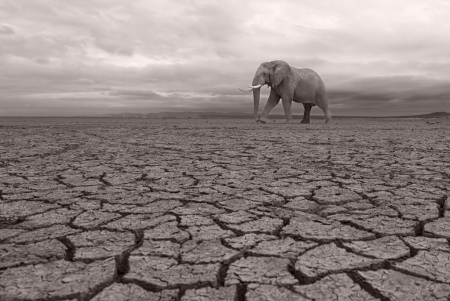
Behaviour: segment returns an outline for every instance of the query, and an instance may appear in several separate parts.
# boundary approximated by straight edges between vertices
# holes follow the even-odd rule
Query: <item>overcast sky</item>
[[[0,0],[0,116],[58,116],[91,115],[124,112],[200,111],[253,112],[252,93],[242,93],[236,89],[249,85],[256,70],[262,62],[282,59],[297,68],[312,68],[320,74],[327,87],[332,115],[390,116],[450,111],[450,2],[445,0],[373,0],[233,1],[148,0],[144,1],[102,0]],[[260,107],[265,104],[269,89],[263,87]],[[293,114],[303,114],[303,107],[299,104],[293,104]],[[324,115],[316,106],[311,114]],[[280,103],[273,113],[283,113]]]

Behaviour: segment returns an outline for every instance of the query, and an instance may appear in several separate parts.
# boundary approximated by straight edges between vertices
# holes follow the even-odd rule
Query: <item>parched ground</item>
[[[115,119],[36,119],[2,118],[0,124],[0,300],[180,300],[184,301],[231,300],[450,300],[450,119],[336,119],[330,126],[317,121],[309,125],[294,124],[285,125],[280,121],[261,124],[248,120],[161,120]]]

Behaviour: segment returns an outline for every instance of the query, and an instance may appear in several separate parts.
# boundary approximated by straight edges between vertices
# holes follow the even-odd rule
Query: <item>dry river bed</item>
[[[336,119],[329,125],[315,120],[310,125],[295,124],[285,125],[279,120],[262,124],[247,120],[171,120],[68,118],[1,118],[0,124],[0,300],[180,300],[184,301],[205,300],[450,300],[450,119]]]

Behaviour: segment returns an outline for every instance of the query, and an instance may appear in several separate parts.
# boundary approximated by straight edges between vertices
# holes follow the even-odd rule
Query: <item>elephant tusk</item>
[[[253,86],[246,86],[251,89],[249,90],[243,90],[239,88],[238,89],[243,92],[250,92],[254,90],[255,89],[257,89],[262,88],[260,87],[264,85],[260,84],[259,85]]]
[[[239,88],[237,89],[243,92],[249,92],[253,91],[253,89],[247,90],[243,90]]]
[[[257,89],[261,87],[262,86],[264,85],[260,84],[259,85],[253,86],[248,86],[248,88]]]

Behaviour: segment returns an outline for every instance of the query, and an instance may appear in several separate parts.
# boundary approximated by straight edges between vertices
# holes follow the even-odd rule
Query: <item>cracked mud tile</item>
[[[450,217],[444,217],[432,222],[425,224],[424,229],[424,235],[426,236],[437,237],[441,237],[445,238],[450,239]]]
[[[90,210],[84,212],[77,216],[73,223],[74,226],[86,229],[92,229],[97,227],[100,225],[117,218],[121,217],[121,215],[117,213],[111,213],[103,211],[95,210]]]
[[[77,187],[84,186],[100,186],[104,184],[97,178],[86,178],[81,174],[68,174],[66,175],[61,175],[59,178],[62,182],[69,186]]]
[[[65,201],[58,201],[57,203],[62,206],[67,205],[69,205],[70,209],[73,210],[80,210],[84,211],[95,210],[100,210],[101,208],[101,202],[98,200],[92,199],[75,198]]]
[[[386,236],[379,239],[368,241],[356,241],[345,243],[343,243],[344,246],[350,248],[354,252],[362,255],[369,256],[381,259],[397,259],[406,256],[410,254],[410,250],[408,246],[401,240],[395,236]]]
[[[67,186],[56,182],[52,179],[43,179],[37,182],[31,182],[27,183],[25,187],[31,190],[43,191],[50,190],[62,190],[67,188]]]
[[[268,193],[258,190],[251,190],[253,191],[248,191],[236,194],[235,196],[240,198],[244,198],[259,204],[275,205],[273,206],[284,204],[285,200],[284,197],[276,194]]]
[[[236,286],[228,286],[226,287],[220,287],[216,289],[214,288],[208,287],[196,289],[192,289],[186,290],[185,294],[181,299],[181,301],[229,301],[236,300],[237,290]]]
[[[0,245],[0,269],[3,268],[13,267],[21,265],[44,263],[61,259],[64,259],[66,254],[66,248],[62,243],[56,240],[51,240],[47,241],[44,241],[32,244],[20,245],[8,244],[10,245]]]
[[[41,300],[69,298],[86,298],[94,293],[94,291],[113,282],[115,277],[115,263],[113,259],[110,259],[102,261],[98,261],[88,264],[80,262],[70,262],[62,260],[54,261],[47,263],[6,269],[0,278],[0,299],[5,300]]]
[[[289,224],[283,228],[281,234],[284,235],[290,235],[302,237],[302,238],[323,241],[331,241],[336,239],[345,240],[356,240],[371,239],[375,238],[375,234],[354,228],[348,225],[344,225],[337,221],[322,220],[318,221],[309,220],[302,218],[292,218]]]
[[[278,237],[271,235],[263,234],[249,233],[251,234],[246,234],[242,236],[230,238],[226,238],[225,241],[228,245],[235,249],[239,249],[238,250],[252,247],[258,244],[259,242],[264,241],[274,240],[278,239]]]
[[[219,206],[229,210],[236,211],[247,210],[255,208],[259,205],[257,202],[252,201],[241,198],[234,198],[230,199],[218,202]]]
[[[220,209],[210,204],[204,203],[190,203],[185,206],[179,207],[172,210],[170,211],[172,212],[179,215],[211,215],[222,214],[226,213],[224,209]]]
[[[156,201],[150,204],[139,206],[127,204],[105,204],[103,208],[106,211],[125,213],[138,214],[163,214],[175,208],[183,205],[182,203],[176,200],[162,200],[160,201]]]
[[[54,209],[60,208],[60,206],[53,204],[49,204],[41,202],[35,201],[15,201],[8,203],[0,203],[0,219],[13,220],[18,220],[19,218],[44,212],[49,210]]]
[[[217,279],[220,267],[220,264],[178,264],[175,259],[149,256],[136,256],[132,255],[129,259],[130,270],[127,274],[123,276],[124,281],[129,282],[138,281],[159,289],[181,287],[198,286],[208,284],[212,286],[217,286]]]
[[[135,284],[127,284],[115,283],[110,286],[106,288],[92,299],[90,301],[117,301],[140,300],[146,300],[169,301],[174,301],[178,300],[178,290],[164,290],[160,292],[150,292]]]
[[[312,300],[303,296],[284,287],[277,286],[265,284],[249,284],[245,296],[245,301],[282,301],[280,300],[287,301],[310,301]]]
[[[200,181],[198,185],[196,186],[200,195],[192,198],[192,200],[196,201],[197,202],[214,203],[216,202],[212,202],[212,199],[215,200],[219,201],[230,198],[230,196],[219,192],[218,191],[211,188],[211,185],[212,187],[214,181],[209,176],[205,179],[201,178],[203,177],[198,177]]]
[[[10,203],[11,204],[18,201],[32,201],[35,197],[35,193],[23,188],[3,187],[2,190],[2,199]]]
[[[237,196],[235,195],[244,190],[242,189],[238,189],[224,185],[212,185],[211,188],[219,193],[231,196]]]
[[[372,217],[385,216],[390,217],[394,217],[394,218],[399,216],[399,213],[394,209],[390,207],[386,206],[379,206],[377,207],[364,210],[354,210],[352,211],[348,214],[342,216],[363,216],[363,218]],[[338,220],[339,220],[338,215],[336,217],[332,216],[329,218],[334,218]]]
[[[306,199],[303,197],[297,197],[292,200],[284,205],[283,206],[283,207],[295,210],[306,211],[312,211],[318,208],[319,206],[316,202],[310,201]]]
[[[227,225],[230,229],[239,231],[245,233],[255,233],[253,232],[259,233],[274,234],[279,231],[279,230],[284,224],[283,220],[277,218],[263,217],[256,220],[251,221],[239,224],[229,224]]]
[[[384,296],[390,300],[395,301],[401,301],[405,300],[418,301],[426,300],[433,301],[444,301],[450,299],[450,285],[448,284],[434,282],[421,278],[416,277],[391,270],[380,270],[374,271],[358,272],[364,279]]]
[[[411,236],[415,235],[415,227],[418,223],[416,221],[408,220],[403,220],[403,219],[385,216],[359,216],[341,215],[339,216],[329,216],[329,218],[335,219],[344,222],[351,222],[358,226],[384,236],[391,235]]]
[[[434,219],[439,217],[439,209],[437,204],[433,203],[428,204],[414,205],[392,205],[402,214],[402,218],[407,219],[423,221]]]
[[[184,243],[180,251],[181,253],[181,261],[188,263],[225,263],[229,262],[234,258],[239,255],[239,252],[228,248],[222,245],[219,240],[211,240],[200,242],[190,240]]]
[[[362,197],[356,193],[350,190],[341,188],[334,186],[328,187],[323,187],[319,189],[314,192],[314,198],[319,204],[332,205],[338,205],[343,204],[348,202],[352,202],[362,200]]]
[[[361,200],[359,201],[346,203],[341,206],[351,211],[356,210],[364,210],[373,209],[374,207],[374,205],[367,200]]]
[[[295,265],[295,270],[310,278],[314,278],[320,276],[333,272],[333,273],[347,271],[357,268],[365,268],[382,262],[382,259],[373,259],[365,257],[348,252],[344,249],[338,247],[333,243],[322,245],[315,248],[298,257],[298,259]]]
[[[210,240],[224,238],[228,238],[236,236],[235,233],[229,230],[224,230],[217,225],[215,223],[214,225],[200,226],[195,226],[187,228],[187,230],[191,235],[193,240]]]
[[[229,268],[225,280],[225,286],[243,283],[258,283],[263,284],[286,285],[291,285],[299,283],[291,274],[288,269],[289,269],[290,262],[288,259],[272,257],[256,257],[248,256],[250,257],[240,259],[232,263]]]
[[[8,238],[17,236],[22,233],[26,232],[25,230],[19,229],[1,229],[0,234],[0,242],[2,242],[4,240],[8,239]]]
[[[166,179],[161,179],[152,181],[150,185],[151,186],[153,190],[171,193],[177,193],[187,188],[194,186],[194,185],[196,181],[193,179],[189,177],[183,177],[179,176],[181,177]]]
[[[288,187],[279,187],[263,186],[262,189],[270,193],[278,195],[283,197],[292,198],[302,196],[309,196],[311,193],[310,189],[302,185],[291,184],[287,183],[282,183]]]
[[[134,182],[140,178],[142,174],[125,174],[127,173],[116,174],[112,173],[114,174],[107,174],[103,177],[103,181],[105,181],[113,186]]]
[[[301,286],[294,286],[293,290],[308,298],[307,300],[315,300],[344,301],[348,300],[357,301],[374,301],[379,299],[375,298],[364,290],[349,277],[345,274],[336,274],[327,276],[320,280],[312,284]]]
[[[391,191],[397,196],[404,197],[409,197],[419,199],[430,200],[438,200],[444,196],[444,194],[442,191],[436,190],[432,192],[422,191],[425,187],[421,185],[417,186],[413,185],[409,185],[408,187],[396,189]],[[414,189],[417,188],[419,189]]]
[[[135,214],[137,210],[141,212],[137,212],[139,214],[152,214],[151,210],[149,210],[141,209],[144,207],[140,207],[136,205],[124,204],[115,204],[103,203],[102,206],[102,211],[107,212],[112,212],[126,214]],[[160,215],[163,213],[159,213]]]
[[[432,250],[450,252],[450,246],[446,238],[432,238],[421,236],[417,236],[419,237],[407,237],[403,238],[406,243],[407,244],[411,247],[416,250],[423,250],[428,251]]]
[[[260,214],[267,214],[267,216],[275,216],[282,219],[286,220],[287,219],[294,219],[306,221],[312,220],[313,221],[318,221],[328,223],[332,222],[327,219],[315,214],[301,211],[297,211],[285,208],[277,207],[266,207],[265,211],[261,211],[262,213]]]
[[[148,204],[141,206],[137,206],[124,211],[125,210],[121,210],[122,213],[127,213],[142,214],[147,213],[154,214],[158,213],[163,214],[183,205],[182,203],[177,200],[159,200],[161,201],[156,201],[150,204]]]
[[[152,195],[138,193],[138,194],[132,191],[127,191],[122,188],[114,187],[107,187],[103,192],[98,195],[99,198],[106,201],[111,204],[138,205],[144,205],[149,204],[156,201],[157,197]]]
[[[442,209],[444,210],[444,217],[449,218],[450,218],[450,191],[447,195]]]
[[[180,216],[181,220],[179,225],[183,227],[202,226],[206,226],[213,225],[215,224],[213,220],[209,217],[200,215],[184,215]]]
[[[134,230],[150,228],[166,222],[172,222],[176,221],[176,217],[172,215],[150,214],[131,214],[122,218],[104,225],[102,227],[114,230]]]
[[[424,276],[430,279],[435,280],[442,282],[450,283],[450,253],[438,251],[419,251],[417,255],[402,262],[394,263],[394,267],[398,270]]]
[[[179,258],[180,250],[181,247],[179,243],[168,241],[154,241],[145,239],[140,247],[132,251],[130,255],[153,256],[161,256],[166,257]]]
[[[150,240],[169,240],[179,242],[177,243],[182,243],[190,239],[190,236],[188,232],[182,230],[177,227],[178,223],[176,222],[169,222],[161,224],[154,228],[145,230],[144,233],[144,238]]]
[[[46,228],[42,228],[37,230],[31,231],[22,232],[22,233],[14,237],[8,239],[7,242],[12,243],[38,242],[40,241],[52,239],[64,236],[81,232],[80,230],[73,229],[64,225],[56,225]]]
[[[69,223],[72,218],[78,215],[83,211],[79,210],[71,210],[64,208],[59,208],[61,209],[51,210],[40,214],[29,216],[21,223],[16,226],[20,228],[31,229],[47,227],[57,224],[64,224]]]
[[[317,214],[320,216],[324,217],[325,216],[335,215],[343,213],[348,212],[348,209],[342,206],[330,205],[322,205],[321,207],[320,205],[320,210]]]
[[[78,193],[83,194],[95,195],[104,191],[102,186],[77,186],[70,189],[76,192],[80,192]]]
[[[135,236],[129,232],[112,232],[104,230],[100,231],[93,231],[85,232],[66,237],[74,244],[75,248],[74,260],[86,260],[101,259],[118,255],[129,249],[135,245]]]
[[[283,258],[294,259],[298,256],[318,245],[317,243],[309,241],[305,242],[301,241],[296,241],[289,237],[288,238],[265,241],[260,242],[253,248],[249,250],[249,254],[255,255],[274,256],[282,257]]]
[[[227,224],[238,224],[246,222],[252,221],[258,218],[258,217],[245,211],[240,210],[242,211],[236,211],[231,213],[223,214],[216,215],[215,218],[220,221]]]

